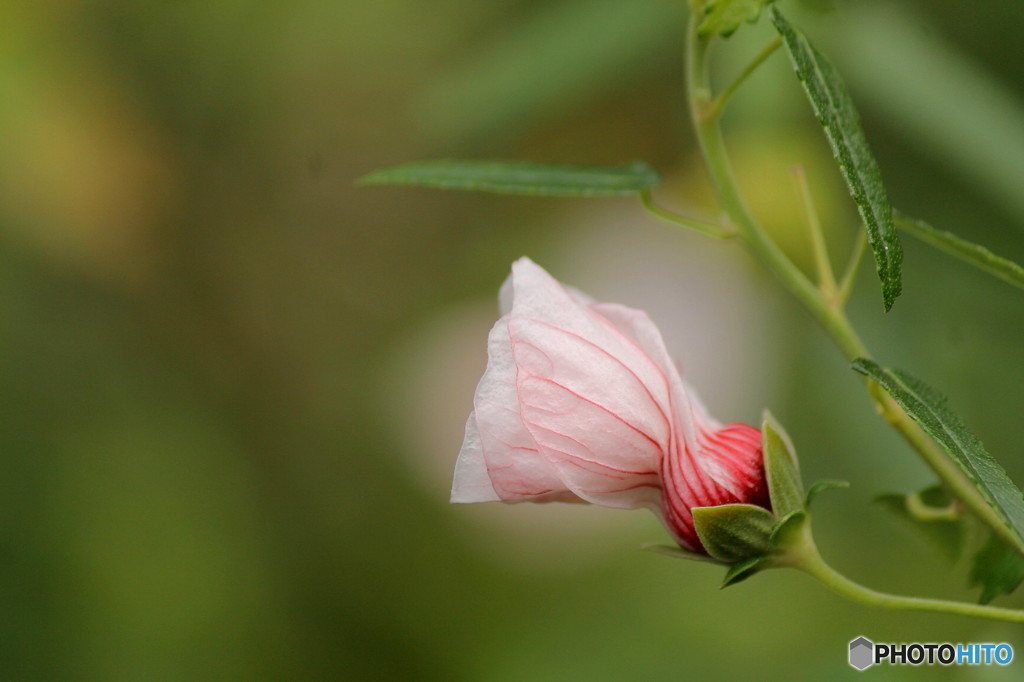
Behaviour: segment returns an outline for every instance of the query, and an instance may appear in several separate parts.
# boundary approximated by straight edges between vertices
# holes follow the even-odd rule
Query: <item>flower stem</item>
[[[1014,622],[1024,622],[1024,611],[969,603],[894,595],[876,591],[856,583],[838,572],[824,561],[810,537],[808,523],[805,527],[806,539],[788,552],[779,564],[800,570],[814,578],[834,592],[846,598],[869,606],[899,610],[927,611],[979,617]]]

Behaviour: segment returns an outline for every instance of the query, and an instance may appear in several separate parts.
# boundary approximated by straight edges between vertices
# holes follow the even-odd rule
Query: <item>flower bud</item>
[[[739,423],[723,426],[711,418],[670,359],[659,331],[644,312],[616,304],[598,302],[560,283],[526,257],[516,262],[501,291],[502,316],[488,335],[488,366],[478,386],[455,473],[451,501],[573,501],[618,508],[646,507],[656,513],[681,546],[691,551],[705,552],[694,526],[693,508],[743,503],[770,509],[759,430]]]

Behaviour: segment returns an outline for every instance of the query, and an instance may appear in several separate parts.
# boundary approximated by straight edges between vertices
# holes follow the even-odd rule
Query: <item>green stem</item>
[[[835,298],[837,291],[837,286],[832,269],[825,239],[809,187],[805,171],[802,166],[796,166],[793,170],[799,194],[803,203],[814,253],[819,284],[822,294],[827,299]]]
[[[956,497],[998,536],[1024,554],[1024,547],[1014,533],[984,499],[974,484],[946,454],[875,381],[868,380],[869,391],[876,402],[880,413],[918,453],[928,466],[947,486],[952,494]]]
[[[702,0],[692,0],[687,33],[687,93],[697,138],[710,179],[720,204],[744,242],[761,261],[806,308],[831,337],[849,362],[859,357],[870,358],[870,353],[850,323],[839,296],[825,297],[768,236],[753,216],[740,193],[730,165],[718,119],[715,115],[707,61],[711,40],[698,34],[697,20],[702,14]],[[962,502],[997,534],[1020,548],[1019,542],[962,472],[901,408],[872,381],[868,381],[868,388],[882,415],[920,455],[925,462]]]
[[[962,507],[958,500],[953,499],[951,503],[944,507],[933,507],[924,502],[919,492],[906,496],[905,501],[905,509],[914,520],[931,521],[956,521],[961,518],[961,511]]]
[[[859,231],[856,242],[845,271],[841,279],[837,293],[837,300],[835,305],[840,307],[843,306],[848,299],[853,287],[859,267],[865,254],[868,241],[866,231],[862,229]]]
[[[840,308],[829,305],[819,291],[768,236],[754,218],[740,194],[727,156],[719,122],[714,115],[707,61],[710,40],[697,34],[696,11],[691,11],[687,47],[687,78],[688,98],[700,148],[718,200],[745,243],[780,280],[783,284],[819,321],[849,360],[859,357],[869,357],[869,353]]]
[[[735,92],[782,44],[781,36],[777,36],[761,50],[736,78],[714,99],[708,115],[714,118],[720,117],[726,104]]]
[[[809,535],[809,523],[805,525],[806,540],[786,554],[779,564],[798,569],[806,573],[840,596],[870,606],[889,609],[937,612],[1024,623],[1024,611],[984,605],[933,599],[900,596],[876,591],[856,583],[835,570],[823,560]]]
[[[650,191],[640,192],[640,198],[645,209],[654,216],[677,226],[681,226],[720,239],[728,239],[736,236],[735,232],[716,224],[680,215],[658,206],[654,201]]]

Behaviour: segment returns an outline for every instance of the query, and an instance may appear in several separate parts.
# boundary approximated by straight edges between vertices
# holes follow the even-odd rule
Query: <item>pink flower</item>
[[[500,291],[502,316],[488,335],[489,364],[478,386],[455,473],[451,499],[455,502],[506,501],[554,501],[587,502],[612,508],[650,508],[685,549],[704,552],[693,525],[692,508],[744,502],[769,508],[759,430],[739,423],[722,426],[712,419],[683,380],[665,348],[659,331],[644,312],[613,303],[596,303],[582,293],[561,284],[529,259],[521,258]]]

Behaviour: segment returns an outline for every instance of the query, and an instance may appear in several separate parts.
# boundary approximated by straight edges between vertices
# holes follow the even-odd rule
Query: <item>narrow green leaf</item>
[[[809,508],[813,500],[822,492],[829,489],[849,488],[849,482],[840,480],[820,480],[813,484],[808,491],[805,502],[805,506]]]
[[[1024,547],[1024,494],[1009,478],[1005,471],[986,450],[980,441],[947,406],[943,396],[920,380],[902,371],[883,367],[868,359],[860,358],[852,363],[855,370],[875,380],[948,454],[1010,531],[1020,547]]]
[[[646,163],[638,162],[616,167],[590,167],[540,164],[524,162],[465,160],[440,160],[409,163],[372,172],[357,181],[362,185],[407,185],[439,189],[469,190],[522,195],[577,197],[608,196],[638,193],[656,186],[660,180],[658,173]]]
[[[983,588],[979,598],[979,603],[986,604],[999,595],[1012,593],[1024,580],[1024,557],[1000,538],[992,534],[988,541],[978,552],[974,558],[969,579],[971,584]]]
[[[769,16],[782,37],[798,77],[825,132],[854,201],[864,221],[881,283],[884,307],[887,312],[902,291],[901,273],[902,249],[893,221],[891,206],[882,182],[881,173],[860,126],[859,117],[844,83],[831,63],[809,43],[805,36],[792,26],[774,5],[769,9]]]
[[[692,511],[696,531],[708,554],[715,558],[728,563],[732,563],[767,554],[771,548],[769,540],[776,518],[764,508],[748,504],[728,504],[709,507],[695,507]]]
[[[724,577],[720,588],[723,589],[743,581],[760,571],[770,567],[768,563],[769,558],[764,556],[758,556],[736,563],[729,568]]]
[[[705,17],[697,29],[702,36],[717,35],[729,37],[745,22],[753,23],[757,21],[767,0],[711,0],[704,7]]]
[[[795,510],[804,509],[804,494],[799,472],[799,467],[790,438],[783,428],[769,412],[765,411],[762,426],[762,441],[764,465],[773,513],[780,518]]]
[[[1017,287],[1024,288],[1024,268],[1014,262],[996,255],[984,247],[965,240],[947,231],[941,231],[920,220],[912,218],[896,211],[894,215],[895,224],[899,227],[918,239]]]
[[[935,485],[918,492],[907,495],[896,493],[888,493],[877,496],[876,501],[915,530],[950,561],[955,561],[962,553],[967,537],[966,523],[962,515],[953,503],[953,499],[941,485]]]

